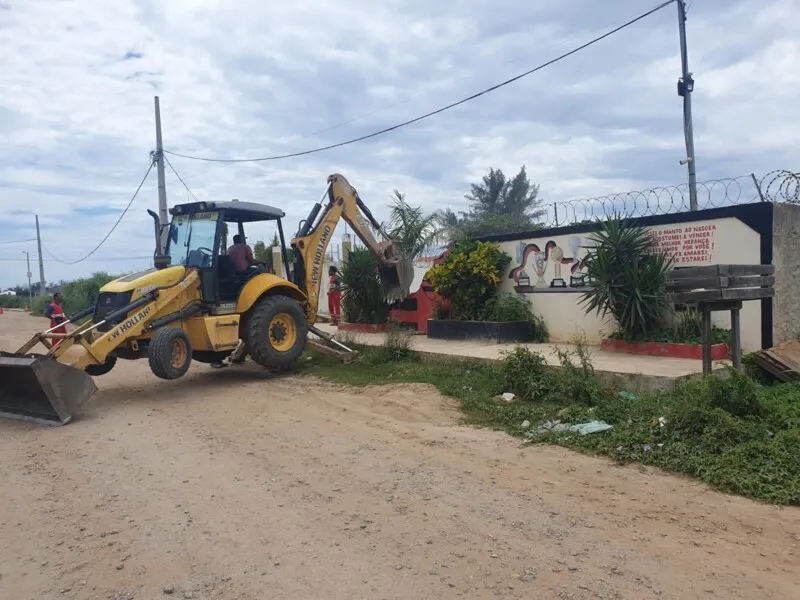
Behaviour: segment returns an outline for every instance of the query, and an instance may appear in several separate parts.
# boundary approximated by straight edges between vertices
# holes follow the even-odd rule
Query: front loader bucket
[[[54,359],[39,355],[18,355],[0,352],[0,416],[15,419],[26,420],[49,425],[61,425],[71,421],[74,411],[96,392],[97,388],[90,376],[83,371],[61,363]]]
[[[393,263],[381,265],[379,268],[379,276],[388,300],[392,302],[406,298],[409,294],[414,275],[413,263],[409,260],[404,259]]]

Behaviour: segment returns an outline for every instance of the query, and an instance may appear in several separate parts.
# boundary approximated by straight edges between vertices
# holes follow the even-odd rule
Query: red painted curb
[[[623,340],[604,340],[601,345],[603,351],[675,358],[684,358],[702,360],[702,345],[692,344],[653,342],[637,342],[629,343]],[[711,354],[712,360],[723,360],[729,357],[727,344],[716,344],[711,346]]]
[[[365,333],[380,333],[385,332],[386,324],[374,324],[352,323],[341,322],[338,325],[338,331],[351,331]]]

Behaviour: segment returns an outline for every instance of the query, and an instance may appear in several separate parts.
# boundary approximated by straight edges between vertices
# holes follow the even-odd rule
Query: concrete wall
[[[778,344],[789,339],[800,339],[800,205],[792,204],[775,204],[773,220],[773,263],[775,267],[775,297],[773,301],[773,343]]]
[[[500,247],[512,257],[512,262],[501,286],[501,290],[522,292],[529,300],[535,312],[545,319],[553,342],[567,341],[576,334],[582,334],[591,342],[597,343],[615,328],[614,322],[605,322],[594,314],[588,315],[578,301],[585,288],[580,285],[582,270],[578,261],[586,255],[591,231],[595,226],[574,226],[576,227],[537,231],[531,237],[500,242]],[[739,219],[734,217],[700,218],[714,211],[701,211],[688,218],[686,214],[674,215],[676,221],[648,226],[644,218],[641,224],[657,237],[660,248],[676,257],[676,267],[700,266],[715,264],[761,264],[761,234]],[[762,340],[761,302],[745,302],[741,315],[742,329],[742,345],[745,352],[760,349]],[[729,328],[728,313],[715,313],[714,318],[718,325]],[[560,280],[565,283],[567,287],[550,287]]]

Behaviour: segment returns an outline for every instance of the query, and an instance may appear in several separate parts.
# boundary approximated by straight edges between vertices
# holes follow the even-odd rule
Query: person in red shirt
[[[248,268],[260,263],[255,261],[252,249],[245,241],[241,235],[238,234],[233,237],[234,244],[228,250],[228,254],[234,266],[235,271],[240,274],[247,272]]]
[[[45,308],[44,315],[50,319],[50,328],[57,328],[50,332],[52,333],[63,334],[67,333],[66,325],[60,325],[66,320],[62,305],[63,301],[63,296],[60,292],[54,293],[54,300]],[[59,344],[62,340],[56,340],[54,346]]]
[[[338,270],[334,265],[329,268],[328,308],[331,318],[334,325],[338,325],[340,321],[341,311],[341,303],[342,293],[341,288],[342,284],[342,280],[339,275]]]

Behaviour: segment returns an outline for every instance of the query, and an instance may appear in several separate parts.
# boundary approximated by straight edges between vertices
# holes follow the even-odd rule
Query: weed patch
[[[529,439],[534,442],[548,442],[622,462],[641,463],[692,476],[724,491],[780,504],[800,505],[800,384],[762,385],[743,374],[732,372],[727,379],[714,378],[682,383],[672,390],[637,396],[622,394],[603,386],[594,373],[586,346],[579,342],[574,351],[560,353],[558,369],[546,368],[543,357],[520,346],[495,363],[421,361],[410,346],[387,340],[385,347],[366,348],[359,363],[344,366],[318,354],[300,364],[305,372],[344,384],[356,386],[399,383],[429,383],[442,393],[459,400],[467,423],[503,430],[518,437],[547,421],[557,420],[568,425],[600,419],[614,426],[607,432],[586,435],[549,431]],[[512,390],[521,400],[510,404],[496,402],[493,397]]]

